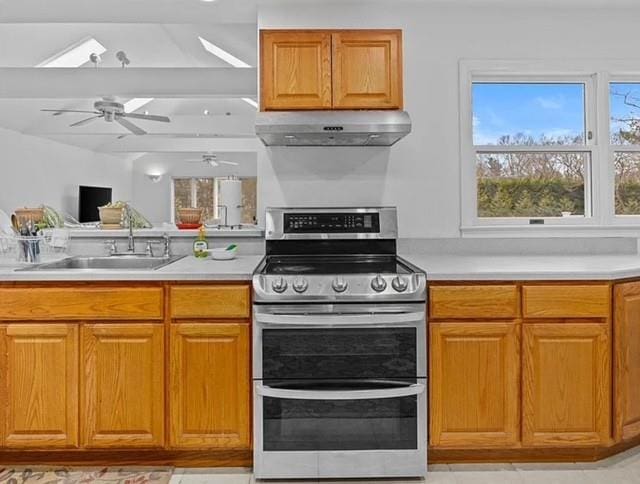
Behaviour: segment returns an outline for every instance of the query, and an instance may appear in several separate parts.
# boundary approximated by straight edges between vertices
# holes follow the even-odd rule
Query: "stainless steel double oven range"
[[[426,473],[427,451],[426,278],[424,273],[399,257],[396,252],[397,218],[395,208],[272,208],[266,212],[266,256],[254,273],[254,342],[253,367],[254,389],[254,471],[257,478],[325,478],[422,476]]]

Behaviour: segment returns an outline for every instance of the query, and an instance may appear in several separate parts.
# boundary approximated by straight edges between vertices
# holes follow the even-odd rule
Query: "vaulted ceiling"
[[[256,150],[253,122],[255,115],[257,46],[256,5],[253,1],[222,0],[207,2],[196,0],[58,0],[0,0],[0,75],[4,80],[0,85],[0,127],[93,150],[125,155],[130,153],[220,151],[233,152]],[[132,99],[146,99],[135,112],[170,116],[171,124],[134,120],[149,135],[135,136],[119,125],[100,119],[83,126],[68,126],[88,116],[81,114],[52,115],[40,109],[92,110],[94,102],[107,95],[124,103]],[[35,67],[88,39],[94,39],[105,49],[97,68],[88,61],[72,70]],[[228,62],[206,50],[201,38],[254,68],[235,68]],[[117,51],[124,51],[131,62],[123,71],[116,56]]]

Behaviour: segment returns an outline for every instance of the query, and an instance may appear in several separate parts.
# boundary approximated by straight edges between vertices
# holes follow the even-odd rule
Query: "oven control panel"
[[[379,213],[312,213],[314,212],[304,213],[284,213],[284,233],[288,234],[301,233],[380,233],[380,222]]]

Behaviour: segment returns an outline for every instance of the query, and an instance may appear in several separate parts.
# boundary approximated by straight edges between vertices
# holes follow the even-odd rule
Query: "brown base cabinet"
[[[171,446],[177,448],[248,448],[250,444],[250,362],[249,324],[223,324],[199,322],[195,323],[174,323],[171,328],[170,340],[170,423]]]
[[[614,315],[614,366],[615,412],[614,433],[617,440],[628,440],[640,436],[640,282],[630,282],[616,285],[614,293],[615,310]]]
[[[78,327],[74,324],[61,324],[44,323],[40,324],[13,324],[2,326],[0,336],[4,341],[4,352],[0,356],[0,380],[2,387],[0,394],[6,402],[0,442],[8,448],[75,448],[78,444]]]
[[[82,347],[83,361],[81,421],[83,425],[82,440],[84,447],[91,448],[145,447],[162,447],[164,443],[164,421],[165,417],[164,400],[164,325],[151,323],[113,324],[85,324],[82,329]]]
[[[611,285],[606,283],[527,283],[434,284],[430,289],[430,443],[432,450],[445,451],[449,448],[457,458],[464,455],[473,460],[475,451],[500,449],[512,459],[520,457],[539,459],[544,449],[597,449],[611,446],[612,398],[611,387]],[[625,337],[618,345],[634,345],[634,359],[621,362],[624,370],[617,373],[622,386],[616,392],[625,392],[627,417],[620,419],[619,426],[630,432],[640,420],[640,391],[631,388],[632,378],[640,378],[640,330],[634,327],[635,321],[640,326],[640,284],[617,291],[624,311],[617,315],[617,326]]]
[[[145,464],[248,466],[251,458],[250,286],[246,283],[104,283],[0,283],[0,462],[97,465],[129,463]]]
[[[542,323],[538,324],[523,324],[523,446],[557,446],[607,445],[609,438],[610,414],[610,342],[608,325],[595,323]]]
[[[480,447],[510,447],[516,445],[519,439],[519,395],[520,325],[512,322],[444,322],[430,324],[430,330],[431,402],[430,413],[431,421],[430,442],[432,446],[449,447],[467,446]]]

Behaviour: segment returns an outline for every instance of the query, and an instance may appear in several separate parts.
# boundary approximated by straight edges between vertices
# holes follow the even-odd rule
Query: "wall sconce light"
[[[155,174],[147,173],[146,176],[152,183],[158,183],[163,177],[163,175],[161,174]]]

